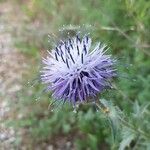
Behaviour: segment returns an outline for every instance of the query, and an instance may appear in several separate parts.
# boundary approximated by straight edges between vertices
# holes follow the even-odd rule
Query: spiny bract
[[[78,102],[83,102],[94,97],[103,90],[111,87],[110,80],[112,77],[116,76],[116,72],[114,66],[115,60],[110,57],[112,56],[104,54],[107,49],[106,45],[99,43],[91,50],[91,39],[87,35],[82,38],[80,38],[78,34],[76,37],[60,42],[55,49],[50,52],[48,50],[48,55],[46,59],[43,58],[44,67],[41,72],[41,79],[43,83],[47,84],[47,90],[53,92],[52,96],[56,99],[72,102],[70,103],[75,104]]]

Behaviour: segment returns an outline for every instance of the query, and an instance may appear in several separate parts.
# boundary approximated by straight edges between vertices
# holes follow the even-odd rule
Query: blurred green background
[[[146,0],[53,0],[0,0],[0,57],[1,61],[0,66],[1,85],[0,98],[1,117],[0,136],[0,149],[16,149],[30,150],[39,149],[54,150],[52,149],[70,150],[75,149],[80,150],[121,150],[128,149],[141,150],[150,149],[150,110],[149,106],[150,98],[150,9],[150,1]],[[41,58],[46,55],[46,50],[53,47],[54,42],[62,37],[66,37],[67,33],[75,33],[80,30],[83,33],[90,33],[94,43],[100,41],[108,45],[110,49],[108,53],[112,53],[114,57],[118,59],[117,67],[119,74],[119,78],[114,81],[115,89],[103,92],[99,97],[109,101],[119,108],[126,117],[127,125],[129,122],[129,126],[124,124],[120,126],[116,134],[116,139],[113,138],[109,121],[103,116],[102,112],[97,112],[90,106],[82,106],[78,113],[74,113],[70,107],[65,105],[62,107],[57,106],[56,108],[48,107],[52,99],[49,93],[42,93],[44,87],[34,79],[38,77],[39,72],[41,65]]]

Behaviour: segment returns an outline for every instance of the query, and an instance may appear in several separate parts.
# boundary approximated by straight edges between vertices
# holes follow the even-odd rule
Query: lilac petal
[[[111,85],[110,80],[117,75],[114,68],[115,60],[111,58],[111,56],[105,54],[106,50],[106,45],[103,45],[99,42],[92,51],[90,51],[91,47],[91,39],[87,35],[82,38],[78,35],[75,38],[66,40],[67,41],[61,41],[52,51],[48,51],[48,56],[42,60],[43,64],[44,64],[43,69],[39,72],[41,72],[41,81],[45,84],[47,84],[47,91],[53,91],[53,96],[57,99],[61,99],[64,101],[68,101],[75,105],[75,103],[79,101],[81,102],[86,100],[90,97],[94,97],[104,89],[108,89]]]
[[[92,89],[93,89],[98,92],[99,92],[99,89],[94,85],[92,81],[89,80],[88,83]]]

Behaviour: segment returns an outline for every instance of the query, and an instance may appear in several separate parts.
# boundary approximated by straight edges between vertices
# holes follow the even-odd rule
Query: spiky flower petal
[[[109,80],[113,77],[117,75],[114,68],[114,59],[112,59],[110,55],[105,55],[106,45],[98,43],[92,51],[91,48],[91,37],[85,36],[81,39],[78,35],[74,38],[65,41],[60,42],[56,48],[49,53],[46,59],[43,58],[43,62],[45,66],[43,68],[41,76],[42,81],[47,84],[47,90],[53,91],[53,96],[57,99],[61,99],[65,101],[69,101],[74,104],[77,102],[82,102],[90,98],[95,96],[103,90],[111,87]]]

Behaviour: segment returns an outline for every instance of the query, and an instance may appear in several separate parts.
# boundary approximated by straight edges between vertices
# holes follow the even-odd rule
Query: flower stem
[[[130,124],[126,121],[120,117],[119,118],[119,119],[123,125],[129,128],[134,132],[142,135],[146,138],[150,139],[150,136],[146,134],[146,133],[139,129],[135,129],[133,125]]]
[[[129,128],[134,132],[141,135],[147,139],[150,139],[150,135],[147,134],[143,131],[139,129],[137,129],[132,125],[118,115],[118,118],[119,120],[122,124],[123,125],[127,127],[128,128]],[[107,118],[108,116],[111,120],[111,117],[109,115],[111,111],[109,108],[110,107],[108,107],[101,102],[102,101],[97,101],[96,105],[106,116],[107,114]]]

